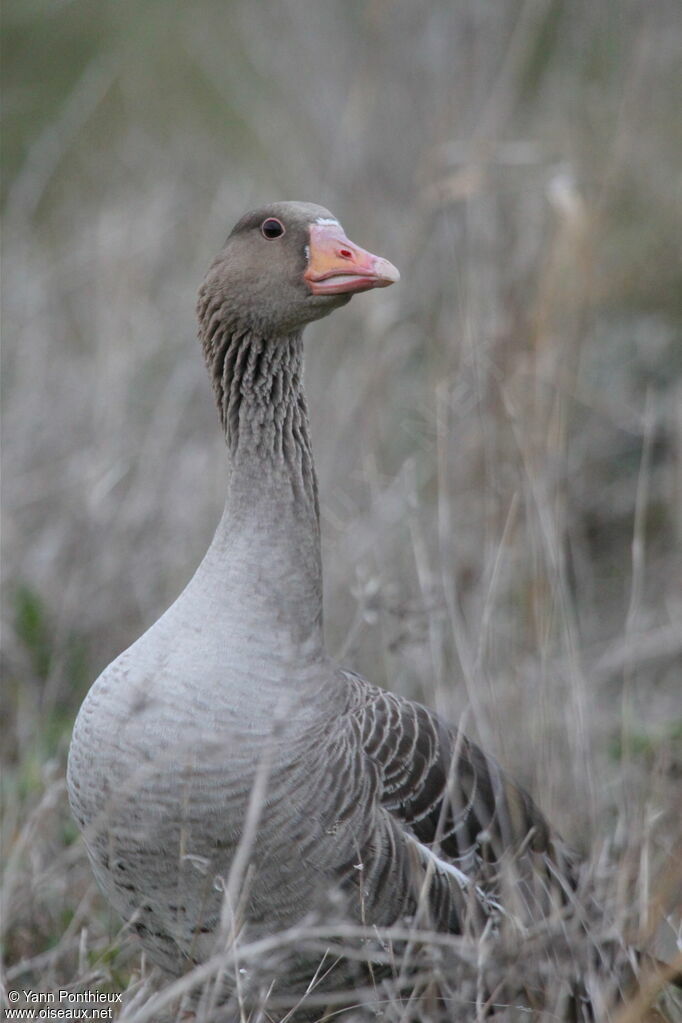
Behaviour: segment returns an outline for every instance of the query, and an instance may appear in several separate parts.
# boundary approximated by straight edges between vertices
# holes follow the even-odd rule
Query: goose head
[[[200,292],[199,316],[204,321],[220,322],[235,332],[259,333],[266,337],[286,336],[300,331],[308,323],[326,315],[347,302],[356,293],[390,285],[399,280],[399,272],[389,261],[367,251],[349,240],[337,219],[324,207],[300,202],[277,202],[248,213],[239,220],[210,269]]]

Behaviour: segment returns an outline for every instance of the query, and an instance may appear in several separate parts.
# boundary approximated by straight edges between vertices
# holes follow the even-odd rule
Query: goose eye
[[[267,239],[272,240],[280,237],[286,232],[283,225],[277,218],[268,218],[261,224],[261,234]]]

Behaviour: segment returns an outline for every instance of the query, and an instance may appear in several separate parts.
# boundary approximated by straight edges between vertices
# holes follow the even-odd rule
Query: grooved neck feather
[[[228,572],[231,601],[237,599],[245,623],[256,621],[278,635],[283,646],[293,656],[300,656],[302,650],[322,656],[322,579],[317,484],[309,435],[306,404],[302,384],[302,332],[272,339],[233,328],[209,309],[201,318],[201,337],[226,437],[230,464],[229,486],[224,513],[207,557],[210,568]]]

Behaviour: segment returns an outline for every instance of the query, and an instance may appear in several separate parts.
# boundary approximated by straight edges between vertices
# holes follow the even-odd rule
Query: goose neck
[[[305,650],[314,657],[322,648],[322,578],[317,487],[302,380],[302,339],[300,334],[274,339],[239,333],[231,336],[215,354],[211,369],[229,453],[230,469],[228,491],[224,513],[211,549],[210,556],[246,628],[250,623],[272,642],[276,636],[280,648],[300,657]]]

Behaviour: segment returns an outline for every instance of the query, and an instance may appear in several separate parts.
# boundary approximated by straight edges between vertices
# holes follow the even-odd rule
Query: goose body
[[[570,855],[531,799],[489,756],[426,708],[371,685],[335,664],[325,651],[322,626],[322,579],[317,491],[302,384],[302,329],[346,302],[353,293],[391,284],[399,278],[394,266],[351,243],[330,211],[306,203],[277,203],[248,215],[237,224],[201,288],[198,307],[201,340],[227,441],[231,474],[225,510],[212,544],[186,589],[159,620],[104,671],[88,693],[74,727],[67,770],[70,800],[98,882],[112,906],[135,927],[152,960],[176,975],[213,954],[228,890],[237,927],[253,938],[294,924],[342,893],[343,915],[358,922],[387,926],[413,917],[420,905],[432,927],[457,933],[503,909],[527,921],[545,911],[548,877],[569,884]]]

